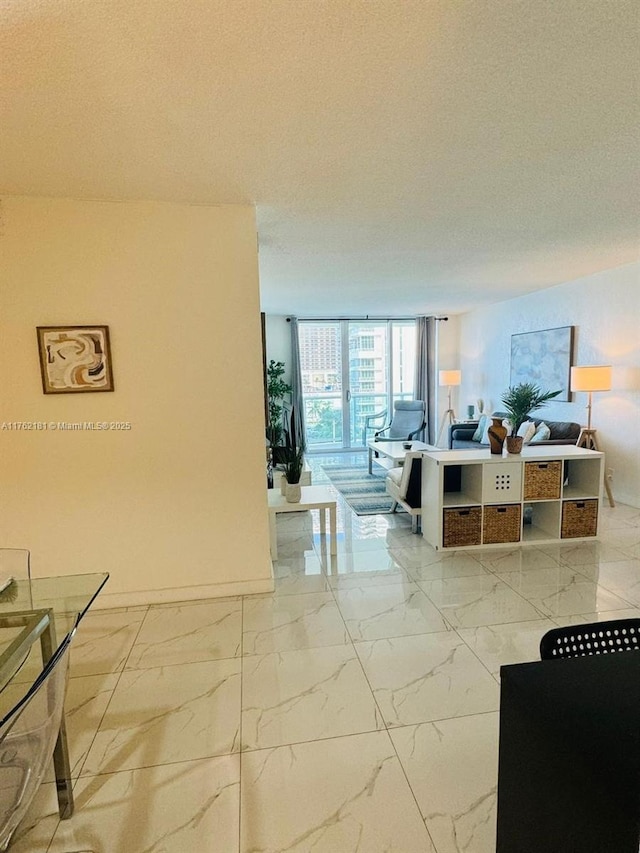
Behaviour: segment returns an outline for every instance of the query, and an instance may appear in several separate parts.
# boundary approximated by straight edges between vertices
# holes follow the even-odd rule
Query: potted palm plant
[[[287,483],[285,494],[287,502],[294,503],[299,502],[301,498],[301,488],[300,481],[304,467],[305,442],[296,420],[295,407],[292,407],[288,425],[284,431],[285,438],[283,476]]]
[[[529,419],[532,412],[546,405],[548,401],[559,395],[562,391],[542,391],[540,387],[531,382],[526,382],[510,387],[501,398],[503,404],[511,426],[511,435],[507,437],[507,452],[512,453],[521,453],[524,438],[517,435],[519,428]]]

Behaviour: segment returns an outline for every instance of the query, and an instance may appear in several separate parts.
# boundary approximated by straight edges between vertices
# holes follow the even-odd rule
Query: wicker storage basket
[[[525,462],[524,485],[524,500],[536,500],[559,499],[561,488],[562,464],[560,460],[550,462]]]
[[[482,522],[482,509],[479,507],[456,508],[444,509],[443,528],[443,547],[457,547],[481,544]]]
[[[516,542],[520,541],[521,523],[521,504],[498,506],[485,506],[483,520],[483,544]]]
[[[573,538],[595,536],[597,531],[598,500],[594,499],[589,500],[564,501],[562,507],[561,538]]]

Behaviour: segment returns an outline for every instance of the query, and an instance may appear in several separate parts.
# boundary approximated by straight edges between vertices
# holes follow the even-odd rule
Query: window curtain
[[[435,387],[435,376],[436,318],[431,316],[416,317],[417,340],[416,345],[416,361],[414,398],[425,401],[426,419],[427,424],[425,440],[429,444],[435,444],[436,436],[435,432],[436,412]]]
[[[295,410],[296,424],[296,440],[299,446],[304,439],[305,433],[304,406],[300,359],[299,335],[298,332],[298,319],[295,317],[289,317],[291,336],[291,371],[290,382],[292,389],[291,400],[292,406]]]

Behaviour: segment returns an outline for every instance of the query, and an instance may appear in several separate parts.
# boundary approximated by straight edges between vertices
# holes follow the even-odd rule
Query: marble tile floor
[[[603,509],[602,537],[596,542],[441,554],[411,532],[406,514],[355,517],[338,496],[339,553],[331,558],[308,512],[279,516],[280,558],[274,565],[276,591],[272,594],[88,613],[74,643],[68,697],[69,734],[78,811],[70,821],[58,821],[53,783],[44,784],[10,851],[14,853],[193,853],[329,853],[463,853],[494,853],[495,833],[500,665],[538,659],[539,638],[553,626],[640,615],[640,510],[625,506]]]

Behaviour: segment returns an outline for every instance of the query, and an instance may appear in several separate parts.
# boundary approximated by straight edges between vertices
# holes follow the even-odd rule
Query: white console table
[[[604,453],[571,445],[537,446],[528,445],[519,455],[492,455],[488,449],[423,452],[422,499],[422,534],[435,549],[483,548],[511,544],[545,544],[570,539],[588,539],[596,536],[603,485]]]

